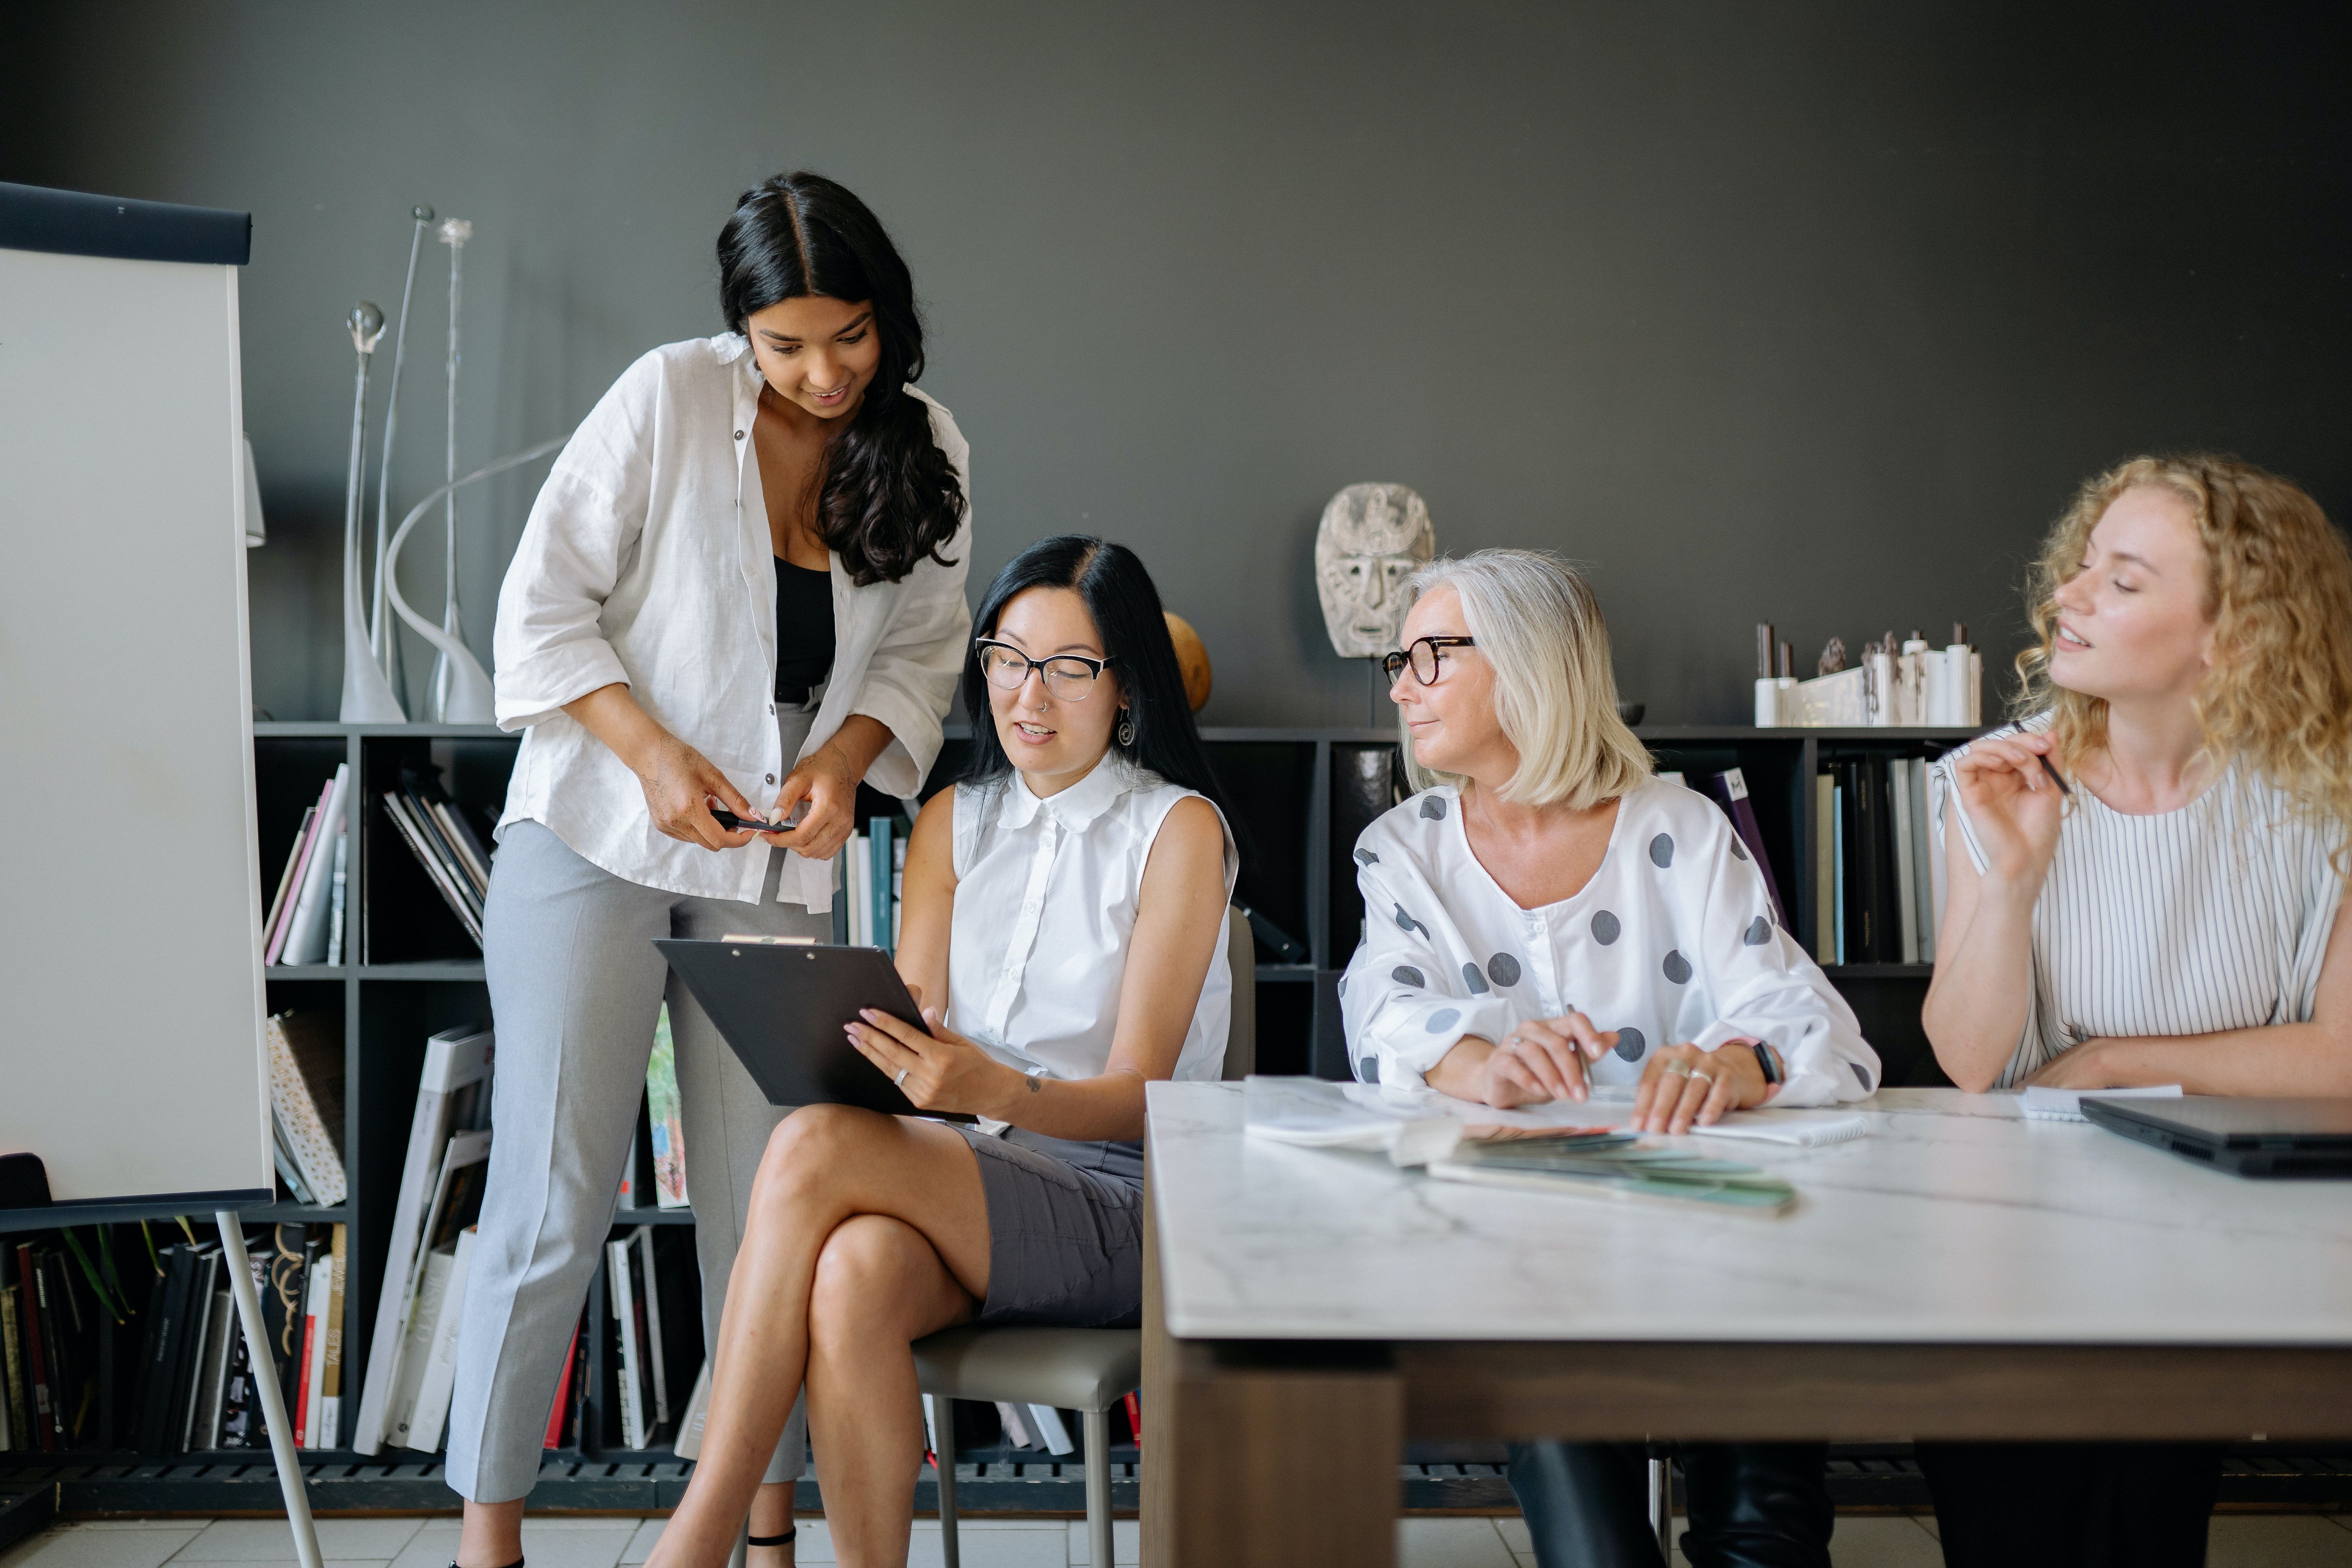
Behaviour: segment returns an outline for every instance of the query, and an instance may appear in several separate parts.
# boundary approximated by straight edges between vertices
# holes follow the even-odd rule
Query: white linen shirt
[[[1573,898],[1536,910],[1523,910],[1496,882],[1468,847],[1456,788],[1442,784],[1405,801],[1368,826],[1354,850],[1366,909],[1366,936],[1349,962],[1340,990],[1346,1039],[1360,1079],[1415,1086],[1465,1035],[1500,1043],[1517,1022],[1580,1012],[1620,1041],[1588,1071],[1596,1085],[1637,1083],[1644,1058],[1663,1046],[1689,1042],[1707,1050],[1741,1037],[1769,1042],[1784,1060],[1787,1079],[1771,1104],[1801,1107],[1863,1099],[1875,1090],[1881,1068],[1850,1009],[1809,956],[1773,921],[1764,882],[1726,816],[1703,795],[1655,777],[1622,796],[1601,867]]]
[[[1022,1072],[1070,1080],[1098,1076],[1107,1069],[1148,856],[1167,814],[1181,801],[1197,795],[1109,752],[1084,779],[1048,797],[1037,797],[1016,772],[1002,782],[957,787],[953,801],[953,866],[957,877],[950,931],[949,1026]],[[1220,1076],[1231,1016],[1232,977],[1222,942],[1202,984],[1173,1074],[1174,1079],[1213,1080]],[[1229,827],[1224,830],[1224,882],[1229,903],[1239,861]]]
[[[504,730],[526,730],[500,824],[539,820],[591,863],[633,882],[682,894],[758,902],[771,855],[787,855],[777,898],[818,911],[831,909],[837,868],[760,842],[717,852],[673,839],[655,829],[636,777],[562,706],[605,685],[624,681],[648,715],[710,760],[763,815],[793,764],[828,742],[853,713],[877,719],[894,736],[865,777],[887,795],[912,796],[933,762],[971,633],[964,585],[971,546],[968,447],[948,411],[910,385],[905,390],[929,405],[933,437],[966,489],[966,516],[942,553],[952,564],[923,559],[901,581],[853,585],[837,552],[830,552],[835,654],[828,682],[798,757],[784,759],[773,700],[777,637],[772,540],[750,437],[762,382],[744,337],[730,333],[657,347],[630,365],[571,437],[538,496],[500,591],[494,638],[496,720]]]

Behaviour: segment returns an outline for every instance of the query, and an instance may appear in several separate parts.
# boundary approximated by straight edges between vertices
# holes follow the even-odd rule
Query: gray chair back
[[[1224,1080],[1240,1080],[1255,1071],[1255,941],[1246,917],[1239,908],[1229,908],[1226,955],[1232,978],[1231,1024],[1221,1073]]]

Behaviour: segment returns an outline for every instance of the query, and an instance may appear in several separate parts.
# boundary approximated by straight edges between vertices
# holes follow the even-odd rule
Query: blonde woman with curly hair
[[[2047,540],[2032,590],[2038,644],[2020,657],[2021,720],[1945,757],[1931,774],[1931,800],[1948,868],[1948,899],[1923,1022],[1940,1062],[1956,1083],[1973,1091],[2030,1084],[2081,1089],[2178,1084],[2192,1095],[2352,1096],[2352,919],[2341,919],[2352,819],[2352,554],[2315,500],[2289,481],[2232,459],[2200,457],[2134,459],[2088,482]],[[1948,1563],[2200,1563],[2221,1455],[2218,1448],[1923,1445]]]

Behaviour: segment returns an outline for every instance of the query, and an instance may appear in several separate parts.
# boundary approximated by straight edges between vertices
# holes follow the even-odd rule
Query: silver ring
[[[912,1068],[904,1068],[899,1070],[894,1079],[894,1086],[903,1089],[904,1081]]]
[[[1692,1068],[1687,1070],[1684,1076],[1693,1079],[1704,1080],[1711,1083],[1715,1081],[1711,1074],[1700,1069]]]
[[[1695,1070],[1678,1060],[1667,1064],[1662,1070],[1665,1075],[1687,1078],[1694,1076]]]

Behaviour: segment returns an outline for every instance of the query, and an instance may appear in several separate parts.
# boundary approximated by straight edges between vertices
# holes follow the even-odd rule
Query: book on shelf
[[[184,1447],[188,1451],[210,1451],[222,1447],[221,1430],[232,1338],[236,1337],[236,1312],[233,1292],[225,1283],[215,1290],[209,1307],[195,1384],[196,1402],[191,1427]]]
[[[265,1035],[270,1068],[269,1092],[275,1141],[283,1144],[310,1194],[304,1201],[330,1206],[343,1203],[348,1192],[343,1153],[344,1111],[344,1059],[341,1018],[338,1011],[283,1011],[266,1019]]]
[[[332,1447],[339,1445],[341,1427],[341,1390],[348,1261],[347,1227],[340,1223],[332,1226],[329,1255],[331,1276],[326,1309],[326,1342],[319,1388],[319,1421],[315,1429],[323,1434],[317,1447]]]
[[[1131,1440],[1139,1450],[1143,1440],[1139,1392],[1131,1390],[1123,1395],[1122,1401],[1129,1423]]]
[[[676,1074],[675,1049],[666,1002],[659,1007],[646,1076],[647,1107],[656,1205],[666,1210],[690,1207],[684,1158],[681,1099]]]
[[[698,1459],[707,1416],[709,1394],[710,1363],[707,1355],[693,1385],[672,1447],[678,1459],[688,1461]]]
[[[335,836],[331,866],[328,936],[323,959],[328,965],[338,965],[343,963],[349,835],[345,826],[338,830]]]
[[[562,1447],[569,1405],[578,1376],[581,1352],[579,1323],[575,1322],[551,1410],[543,1439],[543,1449],[551,1450]]]
[[[1889,796],[1896,889],[1895,931],[1900,962],[1912,964],[1920,962],[1920,941],[1915,889],[1910,797],[1911,776],[1907,759],[1892,759],[1888,768]]]
[[[416,1279],[419,1243],[425,1238],[430,1208],[453,1134],[474,1131],[488,1121],[488,1100],[486,1087],[494,1037],[489,1029],[461,1026],[429,1037],[382,1269],[380,1289],[352,1441],[354,1450],[366,1456],[378,1452],[384,1440]]]
[[[1731,821],[1739,845],[1756,866],[1764,882],[1776,921],[1784,931],[1792,929],[1788,910],[1782,900],[1749,795],[1742,770],[1736,767],[1707,776],[1706,788]]]
[[[1814,952],[1818,963],[1827,965],[1837,962],[1836,882],[1835,847],[1837,841],[1838,805],[1833,776],[1822,772],[1814,777],[1814,820],[1818,826],[1814,847],[1815,912]]]
[[[638,1226],[632,1238],[636,1253],[635,1265],[643,1282],[641,1307],[652,1411],[651,1427],[657,1430],[667,1426],[670,1420],[667,1359],[659,1279],[656,1264],[655,1226],[646,1225]]]
[[[446,1274],[430,1322],[420,1308],[416,1335],[411,1339],[410,1353],[424,1363],[411,1411],[400,1441],[412,1449],[429,1453],[440,1448],[453,1393],[459,1331],[471,1262],[478,1236],[478,1225],[467,1224],[445,1251],[437,1249],[434,1257]]]
[[[266,963],[275,963],[278,949],[282,942],[281,930],[289,907],[289,891],[297,886],[308,841],[321,807],[321,803],[315,802],[306,807],[281,871],[281,876],[263,924],[263,939]]]
[[[305,850],[305,864],[299,874],[300,884],[276,961],[291,966],[323,963],[327,950],[332,860],[331,838],[344,829],[348,814],[344,807],[351,782],[348,763],[339,766],[324,795]]]
[[[439,1419],[431,1405],[430,1382],[436,1344],[445,1330],[454,1336],[464,1285],[458,1264],[463,1235],[478,1218],[492,1134],[483,1130],[456,1132],[450,1137],[411,1272],[416,1291],[403,1325],[399,1373],[386,1413],[386,1440],[428,1451],[438,1446]],[[441,1415],[446,1415],[447,1391],[441,1390]]]
[[[0,1375],[5,1378],[5,1410],[0,1410],[7,1424],[7,1447],[13,1451],[34,1451],[39,1447],[32,1428],[26,1399],[24,1346],[18,1327],[17,1287],[12,1283],[0,1283]]]
[[[1051,1405],[1031,1403],[1023,1407],[1032,1431],[1050,1454],[1057,1457],[1075,1453],[1076,1447],[1058,1409]]]
[[[216,1246],[208,1246],[196,1262],[181,1344],[174,1358],[175,1375],[171,1437],[173,1452],[185,1453],[200,1447],[198,1418],[205,1402],[208,1348],[215,1335],[215,1310],[228,1295],[221,1289],[226,1273],[225,1252]]]
[[[452,846],[446,823],[452,818],[437,813],[412,788],[383,792],[381,799],[387,816],[432,883],[478,949],[482,941],[482,923],[488,884],[486,874],[478,885],[469,860]],[[415,776],[404,771],[404,780]]]
[[[854,836],[848,843],[845,871],[849,944],[895,951],[907,837],[903,819],[879,816],[869,819],[865,833]]]
[[[606,1276],[609,1310],[618,1352],[617,1402],[621,1419],[623,1447],[639,1450],[649,1446],[643,1321],[639,1305],[642,1285],[635,1276],[633,1248],[627,1240],[613,1240],[606,1246]]]

